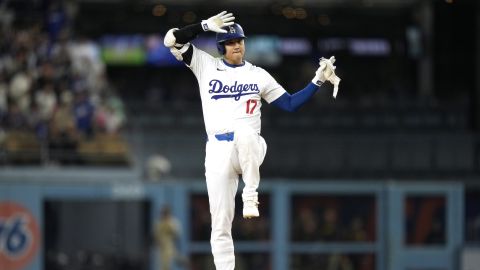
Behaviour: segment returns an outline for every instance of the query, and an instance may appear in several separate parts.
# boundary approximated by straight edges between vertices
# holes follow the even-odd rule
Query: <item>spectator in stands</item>
[[[8,130],[24,130],[28,127],[27,123],[28,123],[27,119],[23,113],[21,112],[19,107],[15,102],[11,102],[8,109],[7,113],[4,119],[4,123],[2,123],[2,126],[6,128]]]
[[[49,36],[52,41],[56,41],[61,33],[63,31],[64,31],[69,19],[64,9],[61,1],[52,1],[48,7],[46,13],[46,26]]]
[[[47,85],[48,84],[54,84],[56,81],[56,77],[60,72],[53,64],[51,61],[45,61],[41,63],[40,62],[37,69],[38,73],[39,73],[35,84],[37,89],[41,89]]]
[[[59,162],[62,164],[66,164],[81,163],[76,152],[79,138],[78,137],[78,133],[76,129],[75,120],[72,113],[73,109],[72,105],[73,103],[73,97],[72,93],[66,91],[62,92],[60,104],[59,105],[54,112],[50,125],[49,149],[51,150],[51,159],[55,162]]]
[[[45,121],[49,121],[50,120],[57,105],[57,97],[54,91],[54,87],[52,83],[46,83],[43,88],[38,90],[35,95],[35,99],[34,101],[35,103],[38,107],[38,112],[41,119],[41,120]]]
[[[42,116],[38,105],[36,102],[32,102],[30,108],[29,113],[25,114],[24,114],[26,118],[27,122],[27,130],[32,130],[38,139],[42,139],[43,140],[47,138],[48,134],[48,119],[46,119]]]
[[[123,106],[123,102],[117,97],[113,95],[107,94],[101,99],[101,102],[96,110],[95,117],[95,128],[96,132],[104,133],[109,134],[118,134],[122,127],[125,121],[125,115]]]
[[[108,107],[108,105],[104,103],[106,102],[101,102],[97,107],[95,111],[95,113],[93,121],[95,133],[111,133],[109,129],[113,129],[113,126],[116,125],[116,119],[113,119],[111,111]]]
[[[73,107],[76,124],[76,128],[80,133],[80,134],[86,138],[92,138],[93,134],[93,119],[95,111],[95,107],[89,100],[87,91],[83,90],[76,93],[74,107]]]
[[[95,131],[93,127],[93,118],[96,112],[104,117],[102,132],[118,134],[126,120],[123,103],[111,89],[99,51],[98,45],[84,37],[75,41],[69,36],[72,16],[75,12],[75,2],[52,1],[48,4],[44,14],[45,21],[23,21],[21,30],[14,21],[0,20],[0,24],[8,22],[11,27],[0,26],[0,122],[5,135],[14,130],[20,130],[31,135],[36,134],[37,143],[48,145],[50,150],[70,153],[75,161],[74,149],[81,138],[93,138]],[[66,92],[74,93],[74,103],[60,100]],[[20,16],[9,16],[18,19],[24,18]],[[103,104],[100,111],[97,104]]]
[[[96,80],[98,80],[98,76],[104,72],[105,67],[100,57],[100,50],[98,46],[93,42],[89,40],[85,37],[81,37],[76,42],[69,45],[70,57],[72,61],[72,72],[77,75],[86,79],[87,83],[87,87],[92,87]]]
[[[181,229],[179,221],[172,215],[169,205],[162,208],[159,219],[155,225],[154,230],[154,234],[156,243],[159,249],[161,262],[159,270],[171,270],[174,262],[185,263],[186,259],[182,257],[177,249],[176,243],[181,233]]]
[[[338,212],[336,208],[332,207],[328,207],[324,210],[323,217],[323,218],[320,229],[320,239],[324,241],[337,241],[342,240],[341,237],[341,228],[339,228],[340,225],[338,221]]]
[[[0,119],[2,119],[6,113],[8,109],[8,103],[7,105],[8,99],[8,87],[5,75],[2,69],[0,67]]]
[[[22,70],[14,74],[10,82],[9,89],[9,96],[12,100],[12,101],[22,113],[28,113],[30,107],[31,97],[31,93],[32,79],[31,75],[27,72]]]
[[[294,225],[294,240],[299,241],[314,241],[319,239],[319,228],[317,219],[311,207],[303,207],[298,210],[298,217]]]
[[[348,232],[347,240],[357,242],[362,242],[367,241],[367,232],[365,228],[365,223],[363,219],[359,216],[354,216],[351,220],[350,226]]]
[[[67,82],[71,77],[72,71],[71,64],[72,66],[71,59],[69,53],[68,44],[66,40],[62,40],[57,44],[52,47],[50,51],[51,61],[52,64],[55,68],[56,80],[62,82]]]

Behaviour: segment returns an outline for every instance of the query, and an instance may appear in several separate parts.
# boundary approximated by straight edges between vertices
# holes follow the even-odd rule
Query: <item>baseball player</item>
[[[291,95],[265,70],[244,60],[245,48],[244,40],[246,37],[241,26],[235,23],[233,15],[224,11],[199,23],[186,26],[182,29],[172,28],[165,34],[164,43],[178,60],[183,62],[192,70],[198,81],[207,136],[205,164],[205,172],[212,223],[211,244],[216,270],[234,270],[234,249],[231,229],[234,216],[235,196],[238,187],[239,175],[241,175],[245,186],[242,192],[244,218],[259,217],[257,189],[260,179],[259,168],[263,161],[267,150],[266,142],[261,135],[261,115],[262,99],[284,110],[295,111],[311,98],[323,83],[328,80],[334,85],[334,97],[340,80],[335,74],[334,57],[327,59],[322,58],[312,81],[303,89]],[[216,58],[188,43],[199,34],[207,31],[216,32],[217,47],[221,57]]]

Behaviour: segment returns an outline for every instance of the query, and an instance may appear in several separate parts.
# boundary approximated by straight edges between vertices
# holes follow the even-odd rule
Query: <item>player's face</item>
[[[238,38],[240,39],[235,39],[229,40],[225,42],[225,46],[226,52],[224,56],[225,60],[230,64],[236,64],[234,65],[242,64],[245,51],[244,39]]]

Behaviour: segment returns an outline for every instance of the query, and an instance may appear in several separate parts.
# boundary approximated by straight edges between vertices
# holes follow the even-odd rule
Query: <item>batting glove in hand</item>
[[[319,63],[320,67],[317,69],[316,74],[312,81],[315,84],[319,85],[319,86],[325,82],[326,81],[328,81],[334,85],[333,97],[336,98],[336,96],[338,92],[338,87],[341,79],[335,74],[335,72],[336,66],[332,65],[334,64],[336,60],[334,56],[333,56],[328,59],[324,58],[320,58]]]
[[[227,33],[226,29],[222,29],[222,27],[229,26],[234,24],[234,22],[233,22],[235,18],[232,13],[227,13],[226,11],[222,11],[222,12],[214,16],[213,16],[206,20],[202,20],[201,24],[204,31],[211,31],[219,33]]]

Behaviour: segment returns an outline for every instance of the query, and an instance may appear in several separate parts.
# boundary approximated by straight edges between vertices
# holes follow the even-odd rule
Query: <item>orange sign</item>
[[[32,261],[38,250],[40,241],[40,234],[38,225],[35,218],[28,209],[17,203],[16,202],[0,202],[0,269],[11,270],[19,270],[24,268]]]

